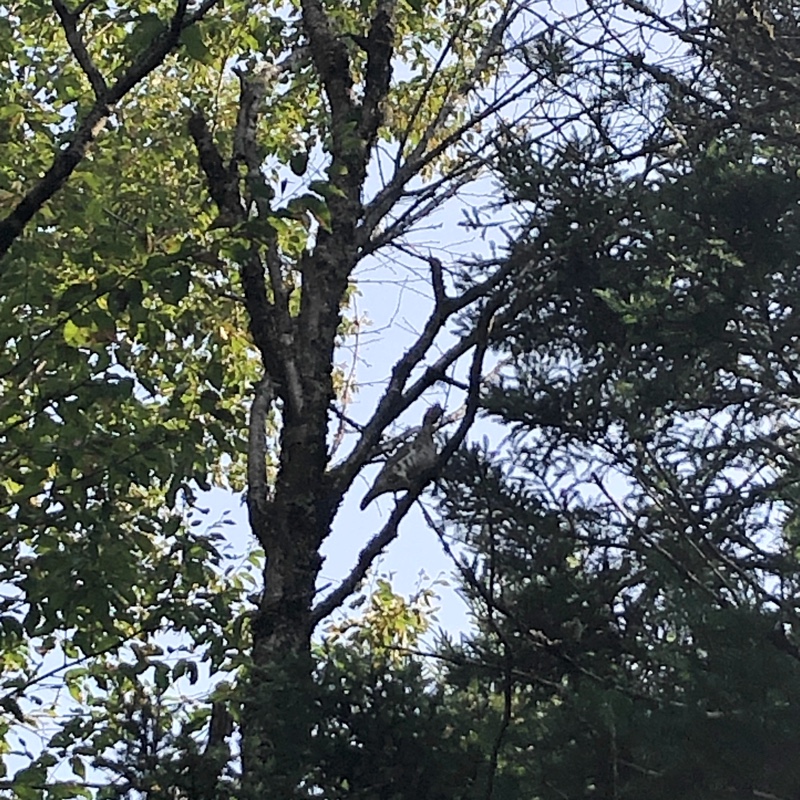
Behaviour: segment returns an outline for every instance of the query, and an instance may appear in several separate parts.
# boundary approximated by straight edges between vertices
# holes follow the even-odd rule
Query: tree
[[[0,426],[3,445],[4,578],[11,588],[2,610],[3,654],[10,668],[0,701],[9,718],[24,724],[45,680],[60,676],[82,709],[55,732],[12,782],[19,796],[77,793],[81,785],[53,783],[52,768],[63,755],[81,784],[88,764],[111,775],[106,795],[291,796],[311,792],[315,693],[312,631],[354,592],[419,495],[462,443],[478,409],[487,350],[507,336],[511,355],[530,353],[547,319],[549,362],[523,358],[537,417],[564,452],[622,429],[630,444],[630,472],[642,486],[668,484],[676,503],[686,485],[637,460],[650,420],[637,415],[647,342],[670,351],[653,369],[675,370],[678,388],[701,376],[710,398],[732,352],[723,336],[734,314],[749,321],[748,284],[719,268],[770,238],[755,230],[718,253],[703,226],[669,219],[682,194],[726,177],[729,199],[746,176],[756,208],[777,189],[776,206],[792,196],[791,160],[724,134],[731,121],[753,131],[773,102],[761,75],[740,98],[724,96],[724,77],[755,66],[726,58],[716,43],[725,8],[704,20],[706,40],[631,2],[589,9],[558,23],[529,5],[462,2],[437,6],[379,0],[365,5],[304,0],[298,4],[148,4],[122,9],[111,5],[16,4],[1,23],[6,156],[0,166],[2,340]],[[457,431],[440,443],[439,460],[399,501],[340,586],[316,599],[319,552],[349,488],[378,452],[390,426],[446,385],[464,407]],[[412,345],[396,360],[373,411],[362,425],[351,420],[345,403],[353,388],[335,366],[337,347],[355,328],[347,318],[358,267],[390,249],[424,265],[429,315]],[[488,167],[540,154],[520,172],[519,199],[535,207],[509,257],[439,260],[415,243],[414,233],[444,202],[459,197]],[[248,573],[228,573],[218,531],[196,532],[184,512],[213,483],[245,492],[264,585],[254,610],[245,603]],[[683,42],[685,59],[672,71],[640,57],[611,11],[620,8]],[[198,660],[169,653],[169,633],[200,651],[214,677],[236,681],[189,710],[168,702],[170,688],[199,680]],[[661,196],[647,181],[679,145],[690,163],[713,137],[725,155],[677,172]],[[482,792],[492,793],[510,706],[507,671]],[[702,297],[664,291],[674,230],[686,237],[681,278]],[[598,357],[602,370],[578,384],[557,373],[565,355]],[[337,462],[327,433],[332,414],[355,441]],[[785,271],[760,263],[762,288],[782,296]],[[631,207],[656,220],[652,241],[637,239]],[[242,774],[232,768],[229,713],[241,732]],[[744,458],[764,443],[746,428],[733,450]],[[769,148],[788,135],[782,110],[771,117]],[[714,278],[713,303],[692,261],[699,253]],[[648,159],[638,184],[611,167]],[[643,405],[663,417],[680,399],[670,395]],[[653,325],[655,308],[673,315],[678,331]],[[746,503],[719,516],[718,528],[749,513]],[[468,214],[470,230],[484,233],[493,216]],[[788,53],[786,40],[764,44],[774,62]],[[783,440],[764,445],[775,459],[787,459]],[[710,108],[714,124],[687,136]],[[640,270],[632,276],[625,261],[630,244]],[[672,113],[689,98],[696,117]],[[669,429],[659,452],[677,452]],[[588,130],[596,132],[590,148],[579,141]],[[724,31],[736,46],[735,19]]]
[[[92,3],[12,6],[5,21],[4,112],[8,125],[0,185],[6,214],[2,229],[2,400],[4,549],[3,653],[11,666],[1,703],[9,716],[24,724],[38,698],[60,715],[63,701],[44,699],[38,690],[53,676],[65,682],[82,709],[57,730],[12,781],[19,797],[81,792],[88,765],[112,774],[106,794],[159,796],[165,786],[191,796],[222,796],[238,778],[227,773],[225,707],[237,715],[242,736],[242,796],[291,796],[300,790],[310,749],[313,628],[353,592],[434,473],[420,475],[339,587],[314,605],[320,549],[347,489],[372,458],[389,424],[443,379],[462,390],[466,408],[457,431],[441,449],[441,463],[460,445],[474,416],[490,329],[506,303],[512,267],[480,269],[428,259],[431,315],[412,347],[398,359],[373,414],[363,426],[352,423],[336,400],[335,348],[349,330],[343,318],[357,265],[388,247],[400,247],[416,225],[478,176],[495,146],[498,114],[522,96],[541,104],[560,89],[527,72],[519,77],[502,72],[519,6],[469,3],[443,8],[383,1],[365,6],[308,0],[296,5],[157,3],[128,8]],[[264,588],[254,612],[243,601],[248,575],[226,573],[218,532],[195,533],[184,512],[211,483],[246,490],[252,533],[264,551]],[[168,632],[187,637],[216,675],[239,672],[244,694],[220,689],[209,706],[183,714],[166,700],[172,684],[198,680],[198,662],[168,653]],[[334,410],[358,439],[343,460],[329,464],[328,423]],[[49,773],[65,757],[77,780],[59,784]],[[450,324],[467,308],[479,308],[476,323],[458,331]],[[453,382],[452,370],[469,355],[468,382]],[[207,722],[211,738],[206,749],[191,743]],[[372,166],[385,176],[376,191],[367,184]]]
[[[472,707],[450,701],[450,691],[439,670],[434,670],[420,657],[421,639],[435,618],[433,585],[423,587],[407,600],[395,594],[386,580],[379,578],[360,619],[349,618],[326,629],[318,654],[316,677],[322,725],[314,739],[311,778],[323,796],[349,798],[418,798],[479,797],[486,753],[482,743],[473,734]],[[366,598],[362,595],[354,603],[360,605]]]
[[[730,28],[730,51],[717,41],[701,83],[660,69],[657,85],[669,89],[663,106],[672,118],[652,126],[672,140],[666,149],[651,139],[639,170],[615,168],[612,143],[590,135],[563,148],[556,169],[518,138],[505,157],[510,195],[527,203],[515,257],[536,265],[519,288],[529,303],[500,340],[516,366],[484,400],[485,408],[513,427],[511,451],[504,462],[478,448],[463,451],[451,469],[444,504],[451,529],[476,555],[460,562],[465,585],[481,612],[481,633],[458,653],[466,663],[449,681],[473,679],[494,667],[482,690],[505,706],[497,737],[496,796],[511,795],[521,772],[532,796],[673,797],[790,797],[797,792],[800,775],[775,754],[795,747],[795,734],[785,712],[798,703],[797,596],[795,418],[798,181],[796,146],[787,134],[793,109],[780,103],[766,116],[767,79],[741,58],[737,30]],[[715,105],[711,123],[694,126],[696,110]],[[665,31],[687,40],[671,20],[657,16]],[[738,78],[730,94],[723,94],[724,79]],[[684,117],[677,101],[694,97]]]

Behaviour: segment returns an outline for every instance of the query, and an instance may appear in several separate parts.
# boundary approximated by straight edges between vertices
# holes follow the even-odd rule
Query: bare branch
[[[480,326],[463,336],[424,371],[410,387],[405,388],[412,372],[424,359],[438,334],[455,314],[482,299],[488,299],[486,308],[492,316],[492,331],[498,330],[518,313],[518,306],[526,301],[520,299],[512,303],[503,312],[498,311],[508,299],[508,292],[499,290],[512,271],[520,269],[517,257],[511,257],[491,277],[473,286],[456,298],[448,298],[433,311],[420,335],[394,367],[389,383],[370,421],[364,426],[361,437],[349,456],[329,472],[332,492],[344,493],[371,455],[386,428],[429,388],[444,377],[447,369],[480,342]],[[518,274],[525,274],[536,265],[525,265]]]
[[[453,112],[457,104],[476,88],[492,57],[500,51],[503,37],[512,21],[521,12],[523,5],[509,3],[493,27],[471,70],[462,82],[451,92],[447,92],[447,98],[434,118],[423,133],[406,162],[414,162],[423,156],[433,138],[440,134],[444,122]],[[435,78],[440,72],[455,42],[470,21],[471,15],[466,13],[443,48],[436,65],[430,75],[409,118],[409,122],[404,135],[400,140],[395,164],[399,168],[402,160],[406,142],[425,100],[429,95]]]
[[[312,612],[312,627],[316,625],[336,609],[355,591],[368,572],[375,560],[392,541],[397,537],[400,523],[426,487],[463,442],[475,418],[479,404],[481,379],[483,364],[498,302],[488,304],[482,312],[474,333],[475,350],[470,370],[469,394],[464,415],[457,430],[439,454],[435,467],[426,474],[420,476],[418,481],[396,504],[387,522],[379,533],[374,536],[362,550],[352,571],[335,590],[320,602]]]
[[[245,304],[250,320],[249,327],[255,343],[260,353],[267,372],[276,383],[276,393],[283,399],[290,403],[293,410],[298,411],[302,406],[302,391],[299,377],[293,369],[292,353],[291,349],[286,349],[286,334],[279,333],[275,305],[269,301],[265,273],[265,269],[257,245],[252,244],[249,253],[240,266],[240,272],[245,298]]]
[[[460,189],[474,179],[483,162],[474,164],[470,161],[463,164],[438,180],[413,193],[408,191],[403,194],[403,200],[413,198],[414,202],[390,224],[363,244],[361,251],[365,256],[375,252],[387,244],[394,242],[406,233],[418,222],[426,218],[446,201],[457,195]]]
[[[402,197],[407,185],[427,167],[458,142],[462,140],[465,134],[496,114],[503,108],[526,95],[535,81],[527,78],[522,78],[517,83],[517,89],[508,91],[498,100],[489,104],[480,111],[473,114],[461,125],[439,141],[437,145],[426,152],[418,152],[419,148],[396,170],[388,182],[365,207],[363,219],[357,230],[358,241],[361,246],[367,242],[378,224]]]
[[[435,257],[431,257],[427,260],[431,268],[431,279],[434,296],[434,300],[437,307],[445,303],[447,299],[443,278],[443,266],[441,261]]]
[[[344,493],[368,458],[388,425],[392,422],[421,395],[423,390],[403,396],[403,390],[412,371],[424,358],[436,337],[453,314],[462,309],[482,296],[491,288],[488,281],[477,285],[457,298],[452,299],[434,310],[416,341],[394,367],[389,384],[369,423],[364,427],[361,438],[349,456],[329,472],[334,491]],[[475,344],[474,334],[468,334],[427,371],[440,376],[454,360],[470,350]],[[426,383],[425,388],[435,383],[435,377]]]
[[[218,780],[224,767],[230,759],[230,748],[225,740],[234,732],[234,721],[224,701],[216,700],[212,704],[207,742],[201,757],[209,763],[202,765],[204,773],[203,777],[213,778],[214,783]]]
[[[269,302],[261,261],[253,256],[249,261],[249,266],[242,265],[243,282],[249,284],[251,291],[246,296],[251,319],[260,318],[265,319],[265,334],[257,341],[264,361],[276,375],[281,375],[284,383],[284,399],[288,400],[293,410],[299,414],[303,404],[302,384],[294,353],[294,327],[289,308],[289,298],[276,236],[273,234],[268,242],[264,256],[274,302]],[[262,159],[259,154],[258,135],[259,116],[269,87],[296,59],[291,56],[279,65],[262,64],[251,73],[235,69],[240,82],[240,96],[232,157],[226,172],[232,181],[238,181],[238,164],[242,163],[247,167],[246,184],[261,219],[266,220],[271,210],[269,197],[261,171]],[[243,218],[247,218],[249,212],[245,210]],[[279,371],[276,366],[279,361],[281,366]]]

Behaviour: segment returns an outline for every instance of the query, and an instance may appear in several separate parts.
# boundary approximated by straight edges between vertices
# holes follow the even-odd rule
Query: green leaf
[[[69,765],[75,775],[82,779],[86,779],[86,767],[83,759],[77,756],[70,757]]]
[[[162,692],[166,691],[170,683],[171,670],[166,664],[159,662],[155,664],[155,669],[154,682],[156,687]]]
[[[347,198],[345,192],[339,187],[328,181],[312,181],[309,185],[310,190],[317,193],[327,200],[333,197]]]
[[[70,695],[77,703],[83,703],[84,699],[82,688],[80,684],[76,681],[67,681],[67,687]]]
[[[130,53],[138,53],[142,50],[150,46],[154,40],[166,30],[166,25],[156,13],[146,13],[141,15],[135,20],[133,32],[128,37],[126,41],[126,47]]]
[[[58,299],[58,309],[62,311],[73,311],[84,303],[93,293],[94,291],[91,285],[81,283],[69,286],[61,295]]]
[[[92,340],[93,332],[91,328],[78,326],[73,320],[68,320],[64,325],[63,333],[64,341],[69,345],[73,347],[83,347],[89,344]]]
[[[198,25],[196,24],[182,30],[181,36],[181,43],[190,57],[199,62],[205,64],[210,64],[214,60],[213,56],[204,42]]]
[[[174,666],[172,673],[173,680],[177,680],[187,674],[190,684],[194,685],[198,679],[198,669],[196,663],[187,659],[182,659]]]
[[[323,229],[329,232],[331,231],[331,214],[326,202],[315,195],[306,194],[291,201],[287,208],[296,218],[301,219],[304,212],[309,212]]]

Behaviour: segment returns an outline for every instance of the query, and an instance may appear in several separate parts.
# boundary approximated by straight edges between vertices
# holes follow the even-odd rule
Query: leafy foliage
[[[137,3],[64,3],[14,2],[0,14],[0,247],[0,571],[2,788],[19,797],[424,797],[786,797],[797,793],[800,775],[778,757],[797,745],[790,712],[798,702],[797,432],[798,202],[792,4],[735,10],[724,3],[689,9],[679,64],[652,65],[629,41],[653,27],[674,36],[676,23],[635,2],[600,3],[557,25],[526,5],[463,2]],[[474,417],[489,343],[515,366],[483,394],[484,408],[512,429],[506,463],[477,447],[462,450],[442,482],[444,519],[474,559],[459,566],[480,626],[470,641],[441,644],[442,670],[421,665],[422,638],[430,626],[429,591],[405,601],[381,581],[361,619],[330,627],[311,651],[312,629],[358,586],[425,485],[412,486],[341,586],[314,606],[320,549],[345,493],[398,416],[442,380],[465,397],[465,418],[442,455],[455,451]],[[409,253],[407,234],[490,165],[498,167],[518,227],[509,255],[447,268],[430,258],[431,313],[416,341],[396,362],[371,420],[358,427],[337,409],[359,440],[340,462],[330,465],[329,414],[336,391],[349,398],[353,382],[334,366],[335,349],[355,328],[345,319],[357,264],[392,244]],[[234,562],[222,531],[198,518],[200,493],[214,487],[246,493],[252,532],[265,551]],[[247,605],[251,567],[264,573],[264,590]],[[475,210],[466,223],[486,234],[487,219]],[[472,351],[468,387],[461,382],[461,358]],[[40,743],[29,748],[23,727],[35,727]]]
[[[373,138],[377,135],[417,160],[369,224],[376,226],[403,194],[404,183],[453,159],[468,96],[488,69],[475,63],[497,10],[486,5],[484,19],[466,2],[444,10],[401,3],[382,24],[393,36],[376,44],[406,60],[410,71],[390,86],[391,64],[381,73],[362,42],[380,9],[377,4],[319,4],[324,24],[313,27],[306,9],[291,3],[165,3],[64,5],[14,3],[0,15],[2,155],[0,166],[3,260],[0,275],[0,485],[2,600],[4,755],[18,746],[18,726],[56,718],[60,727],[31,752],[25,744],[7,763],[14,792],[27,797],[85,795],[96,773],[112,776],[104,796],[224,796],[239,777],[227,767],[232,755],[213,739],[213,710],[221,702],[239,714],[241,693],[210,701],[178,701],[187,686],[207,686],[253,662],[246,652],[261,631],[244,601],[253,579],[223,545],[223,535],[197,518],[198,493],[216,487],[240,492],[256,473],[273,485],[280,459],[278,426],[285,421],[286,405],[268,409],[262,431],[271,449],[249,473],[248,411],[265,366],[257,341],[260,319],[248,302],[247,265],[267,251],[282,260],[278,271],[261,278],[261,306],[284,299],[290,327],[316,291],[306,265],[334,234],[351,246]],[[340,315],[352,294],[349,256],[324,280],[325,341],[308,343],[316,380],[343,386],[331,357],[337,338],[349,332]],[[217,161],[227,160],[243,191],[240,217],[233,220],[210,184],[208,150],[199,152],[189,119],[203,119]],[[313,58],[308,39],[321,31],[346,52],[351,94],[335,95],[329,75]],[[260,75],[271,82],[252,118],[255,167],[242,162],[245,101]],[[378,90],[386,95],[368,98],[378,113],[366,138],[356,118],[341,119],[342,107]],[[296,674],[285,673],[289,709],[304,702]],[[329,390],[315,413],[323,422],[316,448],[324,454]],[[311,532],[308,566],[329,528]],[[441,64],[430,48],[454,50]],[[345,176],[361,157],[364,175]],[[307,623],[294,637],[308,648]],[[254,556],[252,566],[277,563]],[[311,590],[316,571],[305,567]],[[289,352],[284,329],[280,353]]]

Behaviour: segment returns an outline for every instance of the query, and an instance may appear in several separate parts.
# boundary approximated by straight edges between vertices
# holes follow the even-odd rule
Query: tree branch
[[[188,124],[188,129],[197,149],[201,167],[206,177],[209,192],[220,213],[219,225],[229,226],[244,221],[244,210],[242,206],[237,175],[230,165],[226,167],[217,147],[202,110],[196,109],[191,112]]]
[[[0,221],[0,259],[5,255],[28,223],[44,204],[60,190],[86,155],[105,125],[116,104],[135,86],[151,72],[158,67],[179,42],[181,31],[202,19],[220,0],[205,0],[194,14],[186,16],[187,0],[179,0],[177,8],[170,23],[162,34],[158,36],[102,98],[98,98],[83,120],[75,130],[67,147],[59,151],[45,174],[5,218]]]
[[[78,17],[77,13],[70,12],[63,0],[52,0],[53,6],[61,21],[69,45],[76,59],[86,75],[98,101],[103,103],[108,89],[105,80],[94,63],[77,28],[76,21]]]
[[[526,95],[530,90],[533,79],[522,78],[517,83],[519,88],[507,92],[498,100],[489,104],[480,111],[473,114],[462,124],[441,139],[427,152],[420,151],[418,147],[401,166],[397,168],[385,186],[372,199],[365,207],[362,221],[357,232],[359,246],[368,241],[376,226],[397,203],[402,196],[408,183],[420,174],[424,169],[457,143],[461,141],[466,133],[473,129],[505,107]]]
[[[195,142],[211,196],[220,211],[219,224],[232,226],[247,221],[249,212],[243,206],[239,187],[238,164],[243,163],[247,168],[247,184],[259,215],[266,226],[266,218],[270,212],[269,201],[263,187],[257,137],[260,106],[263,102],[270,78],[274,78],[283,70],[283,65],[278,67],[265,66],[253,76],[237,70],[240,83],[240,97],[232,157],[226,166],[201,111],[194,110],[189,121],[189,130]],[[290,316],[288,299],[276,237],[272,234],[262,261],[257,244],[252,243],[249,255],[242,261],[240,268],[251,332],[267,371],[278,384],[277,391],[290,405],[294,412],[299,414],[303,404],[302,386],[294,355],[293,321]],[[268,272],[274,302],[269,302],[264,261]]]
[[[248,450],[247,467],[248,485],[247,502],[252,531],[257,534],[263,530],[269,496],[269,489],[266,477],[266,459],[267,455],[266,432],[267,417],[274,398],[274,387],[266,374],[256,386],[250,412],[248,435]]]
[[[374,143],[380,126],[384,120],[383,101],[388,95],[392,73],[391,59],[394,51],[395,30],[394,25],[394,16],[397,0],[379,0],[371,22],[370,30],[366,40],[367,60],[364,95],[359,124],[359,134],[370,149]]]
[[[450,438],[438,457],[434,468],[421,476],[414,486],[397,502],[387,522],[379,533],[374,536],[361,551],[353,569],[337,588],[326,597],[311,611],[312,628],[335,610],[355,591],[368,572],[375,560],[398,535],[399,525],[426,487],[463,442],[475,418],[479,404],[481,379],[484,359],[488,346],[497,303],[489,303],[482,312],[475,330],[475,349],[470,370],[468,397],[464,416],[455,434]]]
[[[483,298],[491,298],[487,306],[494,314],[508,298],[508,293],[497,291],[512,271],[519,269],[518,257],[511,257],[492,276],[473,286],[457,297],[447,298],[435,308],[418,338],[394,367],[389,383],[370,420],[363,428],[361,437],[347,458],[329,471],[332,492],[343,494],[368,460],[386,428],[427,389],[442,378],[448,368],[479,342],[480,334],[478,327],[464,335],[432,364],[425,371],[411,387],[406,386],[413,370],[420,364],[446,323],[457,313]],[[505,312],[497,316],[497,324],[502,325],[517,312],[516,302]],[[520,274],[524,274],[531,267],[524,267]]]
[[[443,277],[443,266],[441,260],[435,257],[430,257],[428,261],[431,271],[431,279],[434,296],[434,300],[437,308],[446,303],[447,299]]]
[[[331,21],[320,0],[301,0],[303,25],[310,42],[313,62],[325,88],[330,107],[335,151],[340,152],[344,149],[343,137],[349,114],[353,109],[353,101],[351,95],[353,81],[350,69],[350,60],[344,40],[334,35],[331,29]]]

